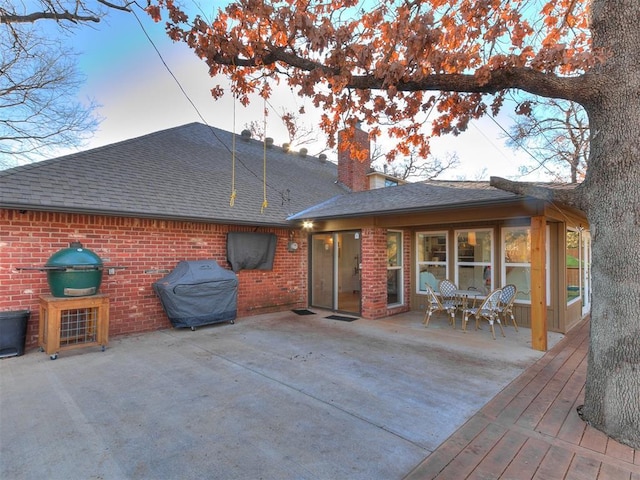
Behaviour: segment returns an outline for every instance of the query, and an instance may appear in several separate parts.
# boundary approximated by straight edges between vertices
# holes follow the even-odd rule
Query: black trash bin
[[[23,355],[24,351],[28,321],[30,314],[30,310],[22,310],[20,311],[6,311],[0,312],[0,358]]]

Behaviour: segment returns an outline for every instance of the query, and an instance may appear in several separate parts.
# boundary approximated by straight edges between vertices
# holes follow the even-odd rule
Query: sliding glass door
[[[334,304],[334,285],[335,281],[334,274],[334,241],[333,234],[312,234],[311,251],[311,305],[316,307],[332,309]]]
[[[325,233],[313,234],[311,238],[311,305],[316,307],[359,314],[361,307],[360,264],[361,260],[360,243],[360,232],[342,232],[338,233]]]

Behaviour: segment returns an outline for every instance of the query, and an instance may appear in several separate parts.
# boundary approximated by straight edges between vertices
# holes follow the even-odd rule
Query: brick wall
[[[382,228],[363,228],[362,233],[362,271],[361,285],[362,291],[362,318],[374,319],[409,311],[410,307],[410,298],[411,252],[410,247],[411,243],[411,232],[406,230],[403,234],[403,249],[404,275],[403,279],[404,299],[404,305],[397,306],[392,308],[387,308],[387,230]]]
[[[39,295],[50,294],[45,273],[37,271],[16,271],[16,267],[43,266],[52,254],[69,246],[70,241],[80,241],[84,247],[97,253],[105,264],[126,267],[109,276],[105,270],[100,291],[110,295],[110,336],[149,331],[171,327],[159,301],[152,288],[152,284],[174,268],[179,260],[214,259],[222,266],[228,268],[226,260],[226,234],[230,231],[254,231],[275,233],[278,237],[273,271],[245,270],[238,272],[238,317],[307,306],[307,237],[286,229],[257,229],[213,224],[42,212],[21,212],[14,210],[0,210],[0,311],[29,309],[32,313],[28,328],[27,347],[37,345],[38,307]],[[286,246],[292,234],[300,248],[295,252],[289,252]]]

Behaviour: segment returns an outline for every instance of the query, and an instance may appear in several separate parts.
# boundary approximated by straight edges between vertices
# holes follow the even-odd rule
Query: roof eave
[[[477,207],[493,207],[503,205],[508,205],[518,203],[525,199],[538,200],[530,197],[519,197],[510,199],[490,200],[468,203],[460,203],[444,205],[415,207],[398,209],[379,211],[361,211],[342,214],[320,215],[313,215],[312,211],[307,210],[287,218],[291,221],[299,221],[306,218],[321,220],[351,218],[378,216],[384,216],[443,211]]]
[[[123,218],[135,218],[176,221],[220,224],[244,226],[256,226],[286,228],[291,228],[291,223],[284,218],[281,222],[273,221],[264,221],[266,222],[234,220],[220,218],[161,214],[131,211],[129,212],[101,209],[73,208],[67,207],[38,205],[38,206],[13,203],[0,204],[0,209],[24,211],[37,211],[54,213],[77,214],[108,216]]]

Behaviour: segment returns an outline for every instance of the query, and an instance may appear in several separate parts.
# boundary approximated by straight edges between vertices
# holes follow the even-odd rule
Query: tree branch
[[[425,91],[440,91],[493,94],[508,89],[520,89],[536,95],[551,98],[559,98],[582,103],[589,98],[583,95],[593,90],[584,86],[590,80],[590,76],[563,77],[525,67],[506,67],[489,72],[488,78],[480,78],[472,74],[429,74],[418,80],[399,81],[392,86],[398,91],[410,92]],[[271,65],[279,62],[299,70],[309,72],[320,70],[325,77],[340,76],[346,79],[345,88],[368,90],[386,90],[390,85],[388,80],[371,74],[351,76],[342,69],[305,58],[284,49],[271,47],[263,56],[250,58],[232,57],[220,52],[214,52],[209,55],[208,62],[237,67],[254,67],[262,65]]]
[[[130,12],[132,11],[130,7],[128,7],[136,2],[134,1],[129,1],[124,4],[126,5],[118,5],[105,0],[97,0],[97,2],[106,6],[110,8],[111,9],[122,10],[120,11]]]
[[[23,23],[33,23],[39,20],[66,20],[74,23],[83,22],[93,22],[97,23],[100,22],[100,17],[92,15],[85,16],[71,13],[67,11],[62,12],[36,12],[24,15],[10,14],[4,14],[0,16],[0,24]]]
[[[562,77],[528,68],[508,67],[490,72],[488,80],[481,81],[478,77],[470,74],[433,74],[426,76],[421,80],[401,82],[393,86],[400,91],[449,91],[471,93],[481,93],[494,94],[500,91],[510,89],[520,89],[540,96],[569,99],[573,99],[576,95],[576,86],[585,84],[585,77]],[[362,89],[385,89],[384,80],[369,76],[354,76],[349,83],[348,87]]]
[[[490,185],[498,189],[521,195],[526,195],[535,198],[551,202],[556,202],[585,211],[580,188],[574,185],[558,187],[545,186],[540,184],[524,182],[516,182],[499,177],[492,176],[490,179]]]
[[[67,21],[74,23],[89,22],[100,23],[101,16],[85,7],[84,2],[77,0],[76,5],[84,14],[72,13],[67,10],[58,11],[59,6],[52,3],[45,4],[46,10],[23,14],[18,14],[14,12],[8,12],[0,8],[0,24],[23,23],[34,23],[39,20],[44,20]],[[118,5],[107,0],[95,0],[99,3],[109,8],[129,12],[131,11],[130,6],[133,2],[127,2],[123,5]]]

